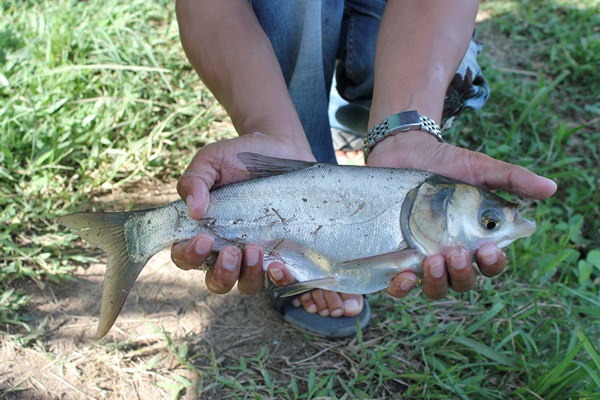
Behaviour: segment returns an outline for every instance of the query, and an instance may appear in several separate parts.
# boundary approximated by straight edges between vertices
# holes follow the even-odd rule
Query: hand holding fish
[[[263,263],[271,267],[270,275],[274,277],[274,265],[293,274],[295,283],[287,287],[283,297],[317,289],[357,295],[386,289],[400,276],[436,278],[435,267],[422,263],[430,256],[444,253],[449,265],[449,279],[474,279],[474,273],[456,274],[456,269],[468,270],[469,260],[467,256],[488,245],[507,246],[518,238],[530,236],[535,230],[535,222],[521,218],[516,205],[480,188],[423,170],[342,166],[289,159],[274,158],[247,152],[236,154],[244,168],[227,155],[244,140],[256,143],[251,135],[207,147],[194,159],[203,161],[200,167],[187,174],[179,188],[190,207],[180,200],[157,208],[127,212],[70,214],[61,219],[63,224],[76,230],[81,237],[105,250],[108,256],[97,337],[104,336],[116,319],[135,280],[150,258],[166,246],[188,241],[175,247],[174,260],[188,268],[195,267],[207,257],[202,252],[204,246],[221,252],[214,266],[208,265],[208,288],[219,293],[227,292],[239,278],[243,291],[257,291]],[[458,269],[453,251],[458,246],[464,246],[463,268]],[[210,191],[208,204],[192,204],[195,198],[203,199],[202,185]],[[435,296],[447,290],[447,280],[433,287]],[[189,179],[201,188],[188,189]],[[494,266],[503,267],[504,259],[499,259]],[[196,174],[203,168],[209,169],[201,177]],[[256,179],[235,183],[246,176]],[[191,218],[197,211],[199,219]],[[466,291],[471,287],[462,282]]]
[[[444,143],[438,143],[430,134],[418,132],[390,136],[373,148],[368,160],[368,166],[411,168],[426,170],[491,190],[500,189],[528,198],[543,199],[551,196],[556,190],[556,184],[551,180],[537,175],[522,167],[494,159],[486,155]],[[463,292],[472,289],[475,283],[476,274],[467,251],[460,248],[449,249],[444,255],[431,255],[423,262],[423,291],[431,300],[447,296],[449,285],[456,291]],[[486,245],[477,250],[476,257],[478,266],[482,274],[488,277],[496,276],[503,271],[507,258],[498,246]],[[387,291],[393,296],[400,298],[406,296],[414,287],[418,277],[410,272],[403,272],[395,277]]]
[[[429,135],[414,133],[406,135],[399,135],[386,139],[385,144],[376,146],[369,159],[369,165],[425,169],[477,185],[508,190],[527,197],[544,198],[550,196],[556,188],[554,182],[538,176],[521,167],[496,160],[481,154],[431,140]],[[237,154],[245,150],[264,151],[290,158],[310,160],[312,156],[304,147],[289,149],[289,143],[265,135],[249,135],[213,144],[200,151],[180,181],[178,187],[180,195],[186,199],[192,216],[197,219],[204,214],[208,203],[208,192],[211,187],[239,181],[248,177],[244,167],[237,158]],[[262,288],[262,248],[251,243],[242,251],[234,246],[227,246],[222,249],[213,269],[206,276],[207,287],[215,293],[226,293],[238,282],[239,289],[244,293],[255,293]],[[463,292],[473,288],[476,276],[468,251],[460,248],[452,248],[442,255],[432,255],[424,261],[424,294],[433,299],[444,297],[450,285],[455,291]],[[184,269],[194,268],[203,263],[212,249],[215,240],[205,232],[186,242],[174,245],[172,252],[175,263]],[[485,245],[477,252],[477,261],[482,274],[491,277],[503,271],[505,264],[505,255],[496,245]],[[387,291],[395,297],[404,297],[415,287],[417,278],[413,272],[402,272],[395,277]],[[274,263],[270,270],[279,272],[277,281],[271,272],[272,281],[281,286],[291,284],[294,280],[293,276],[281,263]]]
[[[238,158],[238,153],[246,151],[263,152],[268,148],[270,153],[286,158],[310,161],[314,161],[308,143],[293,143],[289,137],[255,133],[228,140],[213,143],[200,150],[177,184],[178,193],[185,201],[192,219],[200,219],[206,212],[209,201],[209,190],[213,188],[247,179],[249,174]],[[263,250],[259,245],[250,243],[242,250],[235,246],[226,246],[221,250],[213,268],[206,273],[205,280],[207,286],[213,293],[222,294],[229,292],[237,282],[239,291],[246,294],[255,294],[263,288]],[[202,233],[187,241],[172,246],[172,259],[177,266],[185,270],[197,268],[204,263],[213,249],[214,238],[206,233]],[[274,268],[281,269],[281,265],[275,264]]]

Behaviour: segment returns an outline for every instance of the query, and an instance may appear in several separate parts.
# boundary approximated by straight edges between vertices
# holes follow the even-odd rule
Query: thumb
[[[206,212],[209,202],[209,194],[210,188],[214,185],[216,173],[213,169],[204,165],[199,165],[192,163],[180,178],[177,184],[177,190],[180,197],[185,201],[190,217],[196,220],[202,218]]]
[[[492,188],[504,190],[524,197],[538,199],[544,199],[553,195],[557,189],[556,183],[552,180],[536,174],[521,166],[494,159],[486,155],[479,153],[469,152],[469,161],[470,169],[474,172],[476,183]]]

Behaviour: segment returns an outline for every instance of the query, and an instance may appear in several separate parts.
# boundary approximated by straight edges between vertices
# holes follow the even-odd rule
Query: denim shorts
[[[332,141],[329,113],[330,90],[335,72],[336,89],[340,96],[348,102],[365,109],[370,108],[374,82],[374,65],[376,41],[386,1],[381,0],[249,0],[262,27],[271,42],[290,93],[315,157],[321,162],[336,163]],[[456,117],[466,108],[480,109],[489,97],[489,88],[476,61],[481,48],[473,39],[465,56],[447,91],[441,124],[443,129],[449,128]]]

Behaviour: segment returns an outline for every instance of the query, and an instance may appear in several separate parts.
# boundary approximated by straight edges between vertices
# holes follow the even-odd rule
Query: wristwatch
[[[440,142],[442,142],[442,136],[441,131],[436,122],[414,110],[411,110],[392,115],[376,125],[368,132],[365,138],[363,146],[365,162],[371,150],[377,143],[385,138],[402,132],[406,132],[412,130],[418,130],[426,132],[432,135]]]

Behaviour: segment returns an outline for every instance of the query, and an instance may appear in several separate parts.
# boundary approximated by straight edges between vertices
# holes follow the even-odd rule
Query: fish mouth
[[[536,231],[536,221],[526,219],[521,217],[517,213],[517,218],[515,218],[515,222],[516,228],[515,227],[516,238],[522,238],[530,236]]]
[[[513,222],[514,228],[511,233],[505,236],[497,245],[498,247],[502,248],[506,247],[513,242],[518,239],[528,237],[532,235],[536,230],[536,222],[534,221],[523,218],[517,213]]]

